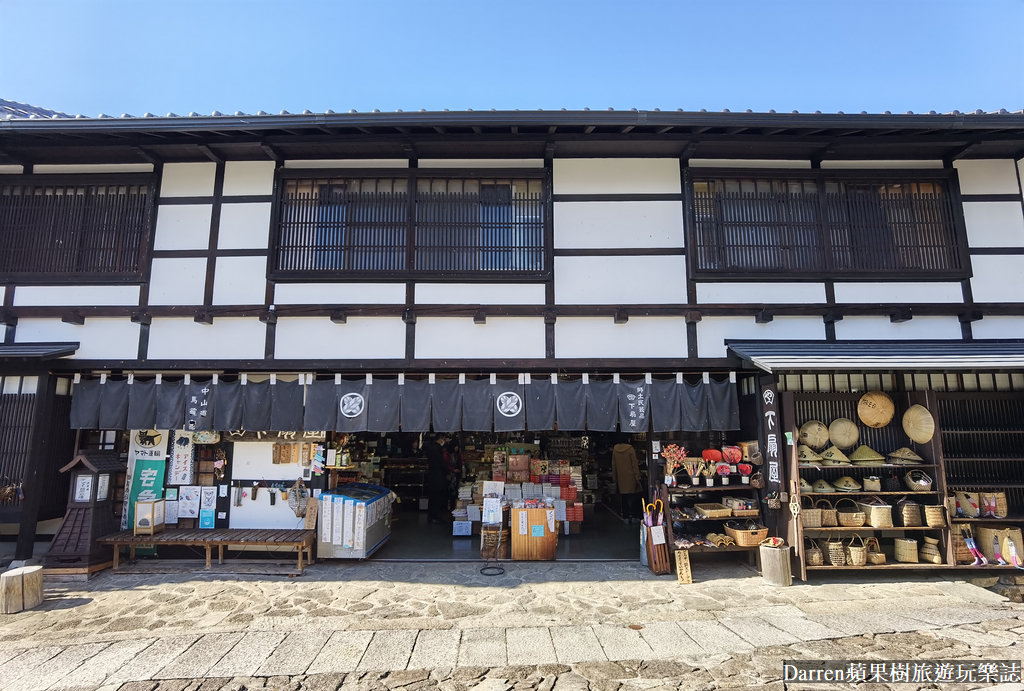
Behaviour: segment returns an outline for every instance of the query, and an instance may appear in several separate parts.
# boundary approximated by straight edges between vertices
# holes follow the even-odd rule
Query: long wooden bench
[[[224,564],[224,547],[284,547],[296,549],[298,557],[298,571],[302,574],[304,567],[304,555],[309,566],[315,563],[312,551],[316,534],[314,530],[294,529],[197,529],[193,530],[169,530],[151,535],[136,535],[131,531],[123,531],[101,537],[96,541],[113,547],[113,569],[118,569],[121,547],[128,546],[130,560],[135,561],[136,547],[165,545],[197,547],[204,547],[207,569],[212,568],[212,548],[218,547],[218,564]]]

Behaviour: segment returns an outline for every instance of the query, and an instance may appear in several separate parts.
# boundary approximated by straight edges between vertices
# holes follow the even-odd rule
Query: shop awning
[[[835,370],[865,371],[869,370],[940,371],[963,370],[1001,370],[1024,369],[1024,340],[949,341],[755,341],[725,341],[728,349],[742,359],[768,372]]]
[[[9,360],[50,360],[74,354],[81,345],[77,342],[58,342],[56,343],[22,343],[0,344],[0,361]]]

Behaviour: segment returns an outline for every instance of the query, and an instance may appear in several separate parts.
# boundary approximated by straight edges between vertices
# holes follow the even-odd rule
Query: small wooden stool
[[[0,574],[0,613],[10,614],[34,608],[43,602],[43,567],[39,565],[15,568]]]

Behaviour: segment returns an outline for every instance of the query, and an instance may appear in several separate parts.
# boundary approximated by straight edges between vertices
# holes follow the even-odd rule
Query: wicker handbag
[[[804,552],[805,554],[805,564],[808,566],[822,566],[824,563],[824,557],[821,549],[813,539],[805,541],[809,542],[810,546],[805,546]]]
[[[877,496],[873,496],[857,503],[867,516],[867,524],[876,528],[884,528],[893,527],[892,507],[881,498]]]
[[[894,541],[894,557],[897,562],[904,563],[919,563],[917,540],[908,538],[896,538]]]
[[[926,525],[933,528],[940,528],[946,526],[945,511],[945,506],[941,504],[939,505],[928,505],[924,506],[924,517]]]
[[[886,556],[880,546],[880,540],[876,537],[870,537],[863,541],[867,551],[867,560],[870,564],[877,565],[886,563]]]
[[[881,478],[877,476],[868,476],[863,479],[863,487],[864,491],[873,492],[878,492],[882,491],[881,484]]]
[[[900,492],[903,488],[901,481],[895,474],[882,479],[882,491],[889,492]]]
[[[821,508],[821,527],[838,527],[838,521],[837,512],[830,501],[826,499],[820,499],[814,503],[814,507]]]
[[[975,492],[967,492],[955,491],[955,504],[956,506],[955,515],[970,518],[976,518],[980,516],[981,512],[981,498],[979,493]]]
[[[845,545],[841,539],[835,538],[831,538],[826,541],[826,549],[830,565],[835,566],[846,566],[846,556]]]
[[[906,498],[902,498],[897,503],[902,526],[907,527],[921,527],[923,523],[920,504]]]
[[[762,473],[759,471],[754,473],[750,477],[749,482],[750,486],[754,488],[761,489],[765,487],[765,481]]]
[[[836,506],[838,520],[840,527],[860,527],[864,525],[866,521],[866,514],[862,511],[854,500],[847,498],[843,498],[836,502]],[[845,510],[846,507],[840,508],[844,502],[848,502],[853,505],[853,511]]]
[[[1008,513],[1008,507],[1006,493],[1001,491],[995,492],[985,492],[981,493],[981,505],[982,511],[981,515],[984,517],[1005,518]]]
[[[904,477],[904,484],[912,491],[930,491],[932,487],[933,481],[923,470],[910,470]]]
[[[804,528],[816,528],[821,527],[822,513],[821,509],[810,506],[801,506],[800,513],[800,519]],[[801,502],[802,505],[804,500],[810,505],[811,499],[805,497]]]
[[[851,537],[849,542],[845,548],[846,559],[849,566],[864,566],[867,562],[867,548],[862,538],[858,534]],[[855,544],[855,541],[860,541],[859,545]]]

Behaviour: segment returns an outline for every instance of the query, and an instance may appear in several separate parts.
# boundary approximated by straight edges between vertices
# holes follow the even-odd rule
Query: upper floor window
[[[277,278],[349,277],[414,276],[536,276],[545,272],[545,221],[549,196],[543,173],[517,173],[516,177],[473,177],[444,174],[434,170],[404,171],[401,177],[321,176],[285,171],[281,180],[274,271]]]
[[[966,244],[961,212],[957,211],[954,180],[948,171],[885,172],[848,174],[836,171],[804,171],[738,174],[693,170],[691,176],[693,223],[694,272],[724,277],[876,277],[880,275],[955,278],[967,276]]]
[[[78,281],[124,281],[140,280],[151,229],[154,188],[152,176],[121,175],[103,177],[11,176],[0,179],[0,273],[0,280],[23,282],[72,279]]]

